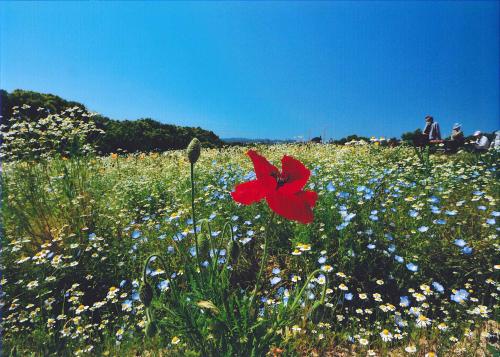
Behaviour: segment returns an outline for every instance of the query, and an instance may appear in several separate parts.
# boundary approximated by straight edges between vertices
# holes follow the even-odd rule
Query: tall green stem
[[[261,280],[265,266],[267,262],[268,252],[268,243],[270,228],[275,216],[275,213],[273,212],[266,228],[265,235],[264,245],[262,258],[254,289],[252,293],[250,305],[251,309],[255,303],[256,296],[260,287]]]
[[[196,227],[197,227],[196,223],[195,208],[195,193],[194,168],[194,164],[192,161],[190,165],[191,183],[191,200],[193,228],[195,244],[195,249],[197,265],[198,270],[200,268],[199,251],[197,235]]]

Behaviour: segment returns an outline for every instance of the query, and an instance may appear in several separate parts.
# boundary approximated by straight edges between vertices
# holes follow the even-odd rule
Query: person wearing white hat
[[[452,128],[450,139],[445,141],[445,148],[446,152],[452,153],[456,153],[460,147],[464,146],[465,140],[464,134],[461,128],[461,124],[457,123],[455,123]]]
[[[456,122],[453,126],[451,136],[451,140],[455,141],[460,144],[462,144],[465,140],[463,131],[461,129],[461,124],[457,123]]]
[[[500,130],[497,130],[495,133],[495,137],[492,141],[490,147],[492,149],[500,149]]]
[[[479,152],[484,152],[488,150],[490,144],[489,140],[486,136],[482,134],[482,132],[478,130],[479,131],[474,132],[473,136],[476,138],[475,145],[475,150]]]

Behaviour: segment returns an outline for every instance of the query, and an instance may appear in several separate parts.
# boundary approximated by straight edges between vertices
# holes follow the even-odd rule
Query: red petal
[[[262,179],[268,177],[272,175],[278,175],[279,173],[278,169],[274,165],[270,164],[266,158],[260,155],[254,150],[250,150],[246,153],[251,159],[253,163],[255,172],[258,179]]]
[[[286,183],[279,189],[285,193],[294,193],[303,189],[307,182],[310,176],[310,170],[305,167],[300,161],[290,156],[285,155],[282,159],[282,176],[287,179]]]
[[[249,205],[253,203],[261,200],[264,198],[267,191],[261,181],[257,180],[254,180],[237,185],[234,192],[231,192],[231,195],[235,201],[241,203],[245,205]]]
[[[304,224],[313,222],[314,217],[311,203],[315,203],[316,197],[313,195],[305,192],[301,192],[294,194],[289,194],[285,193],[280,190],[269,192],[266,197],[267,203],[272,210],[278,214],[290,220],[294,220]],[[312,191],[307,191],[314,193]]]
[[[316,192],[312,191],[303,191],[296,194],[298,196],[305,200],[309,205],[309,206],[314,207],[318,198],[318,194]]]

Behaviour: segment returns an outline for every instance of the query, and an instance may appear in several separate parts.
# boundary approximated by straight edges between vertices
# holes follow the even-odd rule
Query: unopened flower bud
[[[236,264],[240,255],[240,249],[239,244],[235,241],[230,241],[228,245],[228,248],[230,260],[230,264],[232,265]]]
[[[196,163],[199,158],[201,150],[201,143],[197,138],[193,138],[187,148],[187,155],[190,162],[192,164]]]
[[[149,307],[153,298],[153,290],[151,286],[151,285],[146,282],[141,286],[139,294],[140,294],[140,299],[145,306]]]
[[[202,233],[197,236],[197,238],[199,251],[200,255],[204,255],[208,254],[209,246],[209,238],[207,234]]]

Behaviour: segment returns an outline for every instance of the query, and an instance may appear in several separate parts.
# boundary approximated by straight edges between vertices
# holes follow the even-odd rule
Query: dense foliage
[[[46,109],[38,108],[36,112],[39,119],[35,121],[31,120],[32,107],[25,104],[20,107],[13,107],[12,116],[8,119],[6,125],[0,125],[2,142],[0,156],[1,160],[35,160],[46,159],[55,155],[66,157],[75,157],[94,153],[93,141],[104,133],[96,127],[92,114],[77,106],[66,109],[59,113],[51,114]]]
[[[304,225],[273,216],[265,203],[243,206],[235,203],[229,194],[237,184],[256,178],[245,148],[204,149],[194,167],[195,191],[194,203],[198,221],[196,242],[192,213],[190,164],[184,151],[146,154],[112,155],[105,157],[82,156],[66,159],[56,155],[37,163],[20,161],[4,164],[2,176],[2,331],[4,355],[146,355],[148,350],[161,355],[273,355],[381,354],[403,354],[469,356],[493,351],[498,337],[499,288],[498,197],[498,151],[479,156],[463,152],[453,156],[435,155],[420,159],[411,147],[385,148],[380,146],[346,147],[312,145],[281,145],[255,148],[275,165],[285,154],[295,157],[313,171],[306,188],[319,193],[312,224]],[[265,261],[262,284],[256,285],[260,260]],[[262,257],[264,241],[269,241],[269,257]],[[251,310],[254,295],[258,309]]]
[[[102,130],[102,134],[91,137],[98,153],[106,154],[119,151],[129,152],[160,151],[185,148],[193,137],[198,137],[205,147],[221,147],[222,141],[213,132],[198,128],[184,127],[161,123],[151,119],[127,120],[113,120],[101,115],[92,115],[96,128]],[[67,101],[55,95],[22,90],[15,90],[10,93],[0,89],[0,112],[2,116],[2,124],[6,126],[3,131],[8,130],[15,121],[17,109],[24,107],[23,114],[23,120],[36,127],[37,122],[49,115],[60,114],[68,109],[76,107],[86,112],[84,104],[71,101]]]

